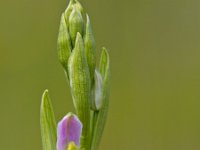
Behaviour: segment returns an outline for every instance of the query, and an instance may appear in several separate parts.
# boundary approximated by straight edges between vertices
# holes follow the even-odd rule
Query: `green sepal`
[[[97,117],[94,127],[94,132],[93,136],[91,149],[92,149],[96,150],[98,147],[100,143],[103,132],[105,125],[107,117],[109,103],[109,99],[110,83],[110,62],[108,53],[106,49],[104,48],[103,48],[100,61],[100,65],[99,70],[100,68],[100,73],[103,79],[102,92],[102,104],[103,102],[101,109],[98,111],[96,111]]]
[[[86,52],[87,60],[90,72],[90,76],[93,84],[95,71],[96,63],[96,44],[92,30],[92,29],[89,17],[90,16],[86,15],[86,29],[84,39],[85,48]]]
[[[48,90],[45,90],[43,94],[42,99],[40,113],[40,118],[41,134],[42,138],[43,150],[56,150],[56,142],[57,138],[56,133],[56,123],[52,106],[51,101],[48,94]]]
[[[75,44],[76,36],[78,32],[82,35],[83,35],[84,29],[84,21],[80,11],[77,9],[78,8],[74,6],[72,11],[69,17],[69,31],[73,47],[75,47]]]
[[[58,57],[60,62],[64,68],[67,73],[68,71],[68,60],[72,50],[71,42],[70,37],[66,23],[65,17],[63,12],[61,19],[59,31],[57,46],[58,52]]]
[[[89,139],[88,141],[89,132],[88,134],[90,123],[90,106],[89,102],[90,98],[90,75],[86,57],[84,47],[83,40],[80,34],[81,33],[77,33],[76,41],[74,50],[73,50],[69,60],[69,74],[71,90],[72,95],[74,104],[77,114],[83,125],[81,143],[81,147],[87,147]]]

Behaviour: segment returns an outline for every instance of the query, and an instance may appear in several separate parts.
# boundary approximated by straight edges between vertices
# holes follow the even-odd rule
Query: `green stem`
[[[90,148],[91,150],[95,150],[92,145],[93,142],[92,142],[94,138],[95,135],[94,134],[97,120],[98,115],[98,111],[92,111],[91,117],[92,115],[91,120],[91,125],[90,138]]]

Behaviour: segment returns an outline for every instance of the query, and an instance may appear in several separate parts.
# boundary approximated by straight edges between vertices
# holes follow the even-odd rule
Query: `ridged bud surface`
[[[75,108],[78,116],[79,116],[79,118],[83,124],[83,130],[82,134],[83,138],[81,139],[87,140],[87,138],[89,135],[90,117],[90,102],[89,104],[90,96],[90,78],[88,66],[84,48],[83,40],[80,34],[81,33],[77,33],[76,44],[75,42],[75,47],[70,57],[69,64],[69,74],[71,91]],[[87,141],[82,141],[83,146],[84,145],[87,145]]]

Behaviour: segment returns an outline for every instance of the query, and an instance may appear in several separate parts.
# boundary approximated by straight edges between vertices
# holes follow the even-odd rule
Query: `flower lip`
[[[66,150],[70,142],[74,142],[76,146],[80,146],[80,138],[82,130],[82,124],[76,115],[72,114],[73,113],[69,113],[58,123],[57,132],[57,150]]]

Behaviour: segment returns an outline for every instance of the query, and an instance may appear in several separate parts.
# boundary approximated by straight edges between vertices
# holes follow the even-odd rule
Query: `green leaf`
[[[41,108],[40,112],[40,116],[41,134],[42,138],[43,150],[56,150],[56,124],[53,110],[51,102],[49,97],[48,90],[45,90],[42,97]]]

